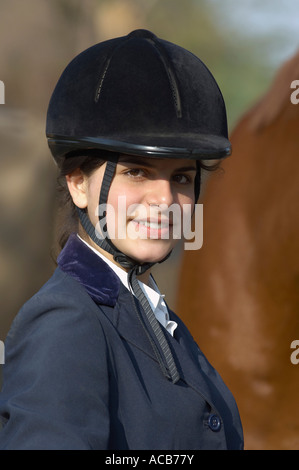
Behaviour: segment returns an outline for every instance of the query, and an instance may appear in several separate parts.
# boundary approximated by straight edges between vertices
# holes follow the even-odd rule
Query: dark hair
[[[91,176],[93,172],[107,161],[117,155],[117,154],[110,152],[109,153],[102,151],[89,151],[82,155],[72,154],[65,158],[64,159],[59,168],[59,174],[57,178],[58,211],[56,223],[56,229],[58,248],[59,252],[63,248],[71,233],[79,231],[79,220],[78,213],[72,199],[68,189],[65,177],[78,168],[87,176]],[[209,172],[217,170],[219,168],[220,162],[204,163],[198,160],[197,165],[202,174],[202,170]]]

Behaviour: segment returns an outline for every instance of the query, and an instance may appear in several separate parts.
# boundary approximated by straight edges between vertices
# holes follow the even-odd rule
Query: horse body
[[[299,408],[297,402],[299,390],[299,366],[291,362],[291,342],[299,338],[299,106],[291,103],[291,82],[299,76],[299,53],[282,67],[269,91],[257,105],[246,114],[236,127],[231,136],[233,155],[223,163],[224,174],[213,175],[207,185],[204,196],[204,241],[202,249],[197,252],[185,252],[183,257],[177,310],[188,325],[201,348],[226,381],[237,401],[244,427],[245,445],[247,449],[290,449],[299,448]]]

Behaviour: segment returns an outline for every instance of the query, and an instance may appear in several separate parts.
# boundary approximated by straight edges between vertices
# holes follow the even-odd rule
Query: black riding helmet
[[[226,112],[224,100],[214,77],[200,59],[185,49],[155,36],[152,32],[140,29],[132,32],[126,36],[113,39],[92,46],[73,59],[63,72],[56,86],[50,101],[48,109],[46,131],[49,147],[58,166],[64,158],[96,150],[105,151],[112,156],[107,162],[100,194],[100,204],[107,203],[108,193],[117,163],[116,154],[127,154],[150,158],[182,158],[199,160],[218,159],[229,156],[231,147],[228,137]],[[96,244],[113,255],[115,260],[124,267],[129,269],[134,292],[138,294],[138,284],[135,277],[149,268],[150,264],[141,265],[116,249],[111,240],[99,238],[85,211],[78,209],[80,221],[86,231]],[[197,201],[200,190],[200,169],[199,164],[195,182],[195,197]],[[173,364],[167,364],[166,368],[173,381],[177,381],[177,371],[173,371]]]
[[[222,95],[214,78],[202,61],[186,50],[167,41],[158,38],[151,32],[144,30],[135,30],[127,36],[109,40],[91,47],[80,54],[67,66],[58,82],[49,105],[46,130],[50,148],[56,161],[76,149],[97,148],[150,157],[209,159],[226,157],[230,152],[230,144],[227,137],[227,125],[225,105]]]

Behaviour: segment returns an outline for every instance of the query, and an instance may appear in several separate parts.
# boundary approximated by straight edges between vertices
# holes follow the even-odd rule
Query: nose
[[[167,204],[169,207],[173,202],[174,198],[170,181],[166,179],[158,179],[152,181],[149,189],[146,195],[146,201],[148,205],[154,205]]]

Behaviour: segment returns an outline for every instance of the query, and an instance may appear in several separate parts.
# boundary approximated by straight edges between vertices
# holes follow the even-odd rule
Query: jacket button
[[[212,431],[216,432],[220,430],[221,426],[221,421],[219,417],[215,414],[211,414],[208,419],[208,425]]]

